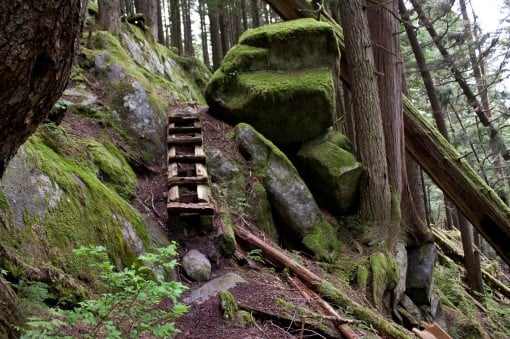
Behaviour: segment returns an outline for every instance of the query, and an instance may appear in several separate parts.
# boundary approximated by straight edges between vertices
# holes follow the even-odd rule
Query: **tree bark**
[[[51,109],[64,90],[70,74],[73,57],[78,48],[83,24],[83,18],[87,6],[84,0],[73,0],[62,2],[43,0],[39,1],[21,2],[0,1],[0,76],[0,114],[1,118],[0,127],[0,178],[10,159],[21,145],[47,117]]]
[[[179,54],[181,54],[183,45],[182,40],[181,20],[180,5],[179,0],[170,0],[170,7],[169,5],[171,28],[171,46],[176,48]]]
[[[137,12],[145,14],[146,18],[146,22],[145,23],[149,28],[153,36],[155,41],[158,41],[158,27],[157,4],[157,0],[135,0],[135,6]]]
[[[200,20],[201,34],[201,38],[202,54],[205,66],[209,69],[211,67],[209,54],[208,43],[208,35],[207,26],[205,18],[207,13],[206,0],[199,0],[199,11],[198,9]]]
[[[184,55],[189,56],[194,56],[193,38],[191,20],[191,9],[190,0],[181,0],[182,14],[183,21],[184,39]]]
[[[368,22],[363,10],[364,2],[360,0],[342,1],[340,5],[341,20],[344,25],[345,48],[350,52],[346,55],[348,72],[352,80],[351,88],[356,134],[356,144],[360,160],[363,164],[364,170],[360,186],[361,193],[360,214],[362,220],[368,224],[370,230],[367,236],[369,242],[383,240],[391,235],[395,236],[394,230],[387,229],[391,222],[391,194],[388,179],[388,173],[385,150],[381,145],[384,145],[383,125],[381,116],[377,85],[377,80],[375,76],[371,43],[368,30]]]
[[[157,41],[161,44],[165,45],[165,36],[163,28],[163,17],[161,0],[156,0],[157,2],[157,30],[158,32],[157,37]]]
[[[254,28],[259,27],[261,26],[260,15],[260,1],[258,0],[252,0],[251,3],[251,9],[252,23],[252,27]]]
[[[104,0],[98,0],[98,16],[99,24],[103,29],[108,30],[117,35],[120,31],[120,1]]]
[[[216,70],[220,65],[223,58],[223,52],[221,42],[220,31],[219,10],[219,6],[215,0],[207,0],[208,13],[209,17],[210,25],[210,34],[212,53],[213,69]]]

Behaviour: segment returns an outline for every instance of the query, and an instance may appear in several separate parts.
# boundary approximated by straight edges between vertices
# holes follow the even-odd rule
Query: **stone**
[[[361,164],[349,150],[350,144],[346,137],[340,133],[332,131],[329,132],[304,144],[298,152],[297,156],[300,172],[316,198],[322,204],[335,215],[345,215],[355,212],[359,203],[359,183],[363,169]]]
[[[188,277],[197,282],[209,280],[211,273],[211,264],[207,258],[202,253],[197,250],[193,249],[188,252],[182,259],[182,265],[185,272]]]
[[[406,287],[406,293],[413,301],[417,306],[426,305],[430,305],[433,286],[433,271],[436,258],[436,248],[434,242],[429,242],[423,244],[416,248],[412,249],[408,249],[408,265]]]
[[[331,126],[335,112],[334,79],[334,72],[340,56],[335,35],[331,26],[313,19],[302,19],[265,26],[245,32],[239,40],[239,44],[230,50],[225,57],[222,64],[214,74],[206,89],[206,98],[212,114],[231,123],[245,122],[252,125],[274,143],[283,145],[301,142],[318,135]]]
[[[284,233],[288,236],[297,239],[319,259],[330,260],[339,249],[340,245],[333,228],[324,218],[313,196],[293,165],[285,155],[274,144],[259,133],[250,125],[242,123],[236,126],[234,130],[236,142],[241,151],[247,158],[261,180],[267,193],[273,211],[282,222],[284,228],[279,230],[280,234]]]
[[[199,288],[192,291],[190,295],[182,299],[185,304],[201,304],[205,302],[211,298],[217,296],[221,291],[225,291],[230,289],[236,286],[241,283],[247,283],[247,281],[236,273],[231,272],[219,277],[214,279],[206,283]]]

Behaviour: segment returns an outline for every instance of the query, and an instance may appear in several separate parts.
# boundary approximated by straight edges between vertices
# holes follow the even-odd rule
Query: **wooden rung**
[[[202,176],[206,177],[208,176],[206,168],[204,164],[198,163],[195,166],[196,171],[196,175],[198,176]]]
[[[167,179],[167,183],[169,186],[176,185],[182,185],[201,184],[208,184],[208,178],[207,176],[203,176],[183,177],[174,176],[172,177],[168,177]]]
[[[178,177],[178,167],[177,163],[170,163],[168,166],[168,177]]]
[[[174,186],[169,189],[168,197],[168,201],[171,202],[178,202],[179,200],[179,186]]]
[[[167,152],[168,158],[172,157],[176,155],[176,147],[174,146],[172,146],[168,148],[168,154]]]
[[[202,137],[201,135],[197,136],[189,137],[191,136],[184,136],[172,135],[167,138],[167,143],[170,145],[193,145],[202,144]]]
[[[205,156],[187,155],[174,155],[176,156],[169,157],[167,161],[172,162],[180,163],[178,162],[185,163],[192,163],[196,162],[205,163],[206,159],[206,157]]]
[[[167,204],[167,209],[169,214],[186,213],[211,214],[215,213],[214,212],[214,208],[211,204],[207,203],[188,203],[190,204],[184,203],[172,202]]]
[[[210,189],[208,185],[197,185],[197,189],[196,187],[198,200],[200,202],[205,202],[210,203]]]
[[[184,115],[173,115],[168,117],[168,122],[171,123],[177,123],[192,122],[199,121],[199,116],[197,115],[188,114]]]
[[[194,133],[201,133],[201,127],[199,123],[195,123],[194,126],[181,126],[175,127],[169,126],[168,130],[168,134],[175,134]],[[170,124],[173,125],[175,124]]]
[[[204,146],[198,145],[196,145],[194,149],[194,152],[195,156],[204,156],[205,158],[205,153],[203,147]]]

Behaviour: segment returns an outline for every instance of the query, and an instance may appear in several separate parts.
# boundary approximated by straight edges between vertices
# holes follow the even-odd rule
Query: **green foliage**
[[[176,246],[173,242],[170,246],[158,249],[156,253],[149,253],[139,256],[139,260],[145,264],[116,271],[114,266],[109,260],[104,247],[100,246],[91,246],[83,247],[73,250],[76,254],[83,257],[85,262],[91,262],[90,266],[97,271],[103,283],[104,292],[96,299],[87,300],[80,302],[79,306],[70,311],[59,309],[50,309],[45,316],[34,316],[27,320],[24,338],[39,338],[60,337],[72,328],[81,332],[80,337],[91,338],[100,336],[110,338],[131,337],[136,338],[147,333],[159,338],[175,336],[179,331],[169,319],[183,316],[188,307],[177,301],[185,288],[181,283],[173,281],[165,281],[163,272],[168,272],[176,266]],[[157,305],[165,298],[170,298],[173,306],[171,310],[166,310]],[[151,267],[158,267],[152,271]]]

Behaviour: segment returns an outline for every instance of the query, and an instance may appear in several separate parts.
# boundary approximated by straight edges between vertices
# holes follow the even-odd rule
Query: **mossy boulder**
[[[333,30],[330,25],[311,19],[302,19],[262,27],[245,32],[241,37],[238,45],[231,49],[225,57],[221,66],[214,74],[206,89],[206,98],[212,114],[232,123],[245,122],[252,125],[272,141],[278,144],[288,144],[297,143],[318,135],[332,125],[335,110],[334,81],[333,73],[340,56]]]
[[[361,165],[350,151],[349,143],[346,137],[340,133],[331,131],[324,135],[312,140],[303,145],[297,154],[300,169],[304,179],[307,183],[317,200],[325,206],[332,212],[338,215],[351,213],[357,207],[359,198],[359,183],[363,169]]]
[[[314,253],[318,259],[332,260],[340,246],[333,227],[325,219],[311,193],[288,158],[270,141],[248,124],[242,123],[236,126],[234,130],[236,142],[262,182],[267,193],[273,212],[283,224],[283,229],[279,230],[279,234],[284,234],[297,240],[308,249]]]

